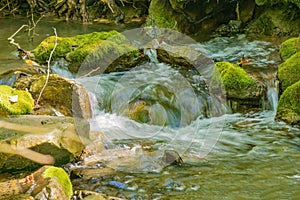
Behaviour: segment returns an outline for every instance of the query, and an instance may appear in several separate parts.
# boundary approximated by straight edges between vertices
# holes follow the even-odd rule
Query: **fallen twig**
[[[47,75],[45,83],[43,87],[40,92],[38,99],[37,98],[35,107],[38,107],[38,104],[42,95],[42,94],[48,83],[50,74],[50,69],[51,69],[50,65],[53,54],[57,46],[58,42],[57,43],[58,38],[56,30],[57,29],[53,27],[54,32],[55,36],[55,43],[53,48],[51,52],[50,53],[49,59],[47,61]]]
[[[19,44],[15,42],[14,38],[16,34],[20,32],[23,28],[28,27],[28,25],[22,25],[15,33],[8,38],[10,44],[12,44],[16,46],[17,46],[18,50],[21,49],[20,45]]]

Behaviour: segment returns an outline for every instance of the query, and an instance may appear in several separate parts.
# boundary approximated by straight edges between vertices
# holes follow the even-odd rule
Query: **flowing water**
[[[245,67],[246,71],[265,81],[268,86],[268,104],[259,112],[252,112],[245,114],[229,114],[227,107],[220,102],[211,101],[209,94],[202,89],[198,93],[194,91],[195,81],[203,81],[204,77],[193,73],[189,77],[184,77],[175,69],[164,63],[148,63],[136,67],[128,72],[119,72],[90,77],[80,80],[94,95],[94,116],[90,121],[92,130],[99,130],[105,134],[104,140],[106,148],[127,152],[128,163],[120,158],[120,162],[108,163],[108,166],[114,169],[113,173],[102,177],[101,168],[91,177],[78,177],[73,179],[74,189],[90,190],[130,199],[297,199],[300,195],[300,133],[299,129],[274,120],[276,107],[278,100],[275,73],[279,62],[278,49],[274,43],[247,37],[244,34],[232,37],[217,37],[205,42],[191,45],[205,53],[215,61],[226,61],[237,62],[243,56],[251,58],[251,64]],[[126,114],[127,104],[138,103],[145,100],[150,114],[150,120],[146,123],[140,123],[130,119]],[[15,62],[11,54],[12,48],[8,47],[5,40],[15,28],[2,30],[0,43],[8,49],[2,48],[0,56],[1,68],[13,66]],[[169,166],[162,162],[161,158],[166,150],[175,150],[183,158],[183,165]],[[101,29],[96,27],[91,27],[87,29],[74,30],[71,35]],[[51,34],[49,27],[42,31]],[[218,109],[218,114],[208,114]],[[61,75],[65,75],[66,71],[60,70]],[[95,165],[93,169],[97,170],[99,165]],[[186,98],[179,98],[183,93]]]

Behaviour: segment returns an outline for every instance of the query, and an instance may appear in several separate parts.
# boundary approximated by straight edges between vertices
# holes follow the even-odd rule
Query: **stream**
[[[104,142],[106,148],[132,153],[134,158],[128,162],[112,162],[107,165],[114,169],[114,173],[103,176],[97,176],[97,172],[91,177],[74,177],[72,181],[76,190],[89,190],[128,199],[297,199],[300,195],[300,131],[296,128],[274,120],[278,98],[275,80],[275,73],[280,62],[278,51],[278,43],[271,39],[264,39],[243,35],[237,35],[230,37],[214,37],[209,40],[189,45],[203,52],[214,61],[229,61],[235,63],[243,56],[251,58],[251,64],[245,67],[246,71],[254,74],[259,78],[265,80],[268,86],[268,101],[260,111],[245,113],[230,113],[230,109],[219,102],[209,103],[209,95],[202,90],[198,93],[193,90],[195,81],[204,80],[201,75],[192,73],[187,77],[183,78],[179,71],[164,63],[150,62],[137,67],[127,72],[116,72],[87,78],[79,80],[93,93],[93,112],[94,116],[90,121],[92,130],[101,132],[105,134]],[[52,33],[51,26],[55,26],[61,36],[68,36],[95,31],[109,30],[109,27],[103,27],[96,25],[66,24],[73,31],[67,30],[65,23],[53,21],[42,22],[37,31],[38,35],[33,43],[24,42],[20,45],[26,49],[32,48],[48,35]],[[15,47],[8,45],[7,39],[25,20],[14,20],[0,19],[1,22],[6,23],[0,31],[0,67],[0,73],[21,64],[14,55]],[[152,115],[149,123],[139,123],[128,118],[124,113],[127,104],[132,101],[132,97],[145,101],[149,105]],[[183,164],[170,166],[160,161],[164,153],[169,150],[174,150],[182,157]],[[66,71],[57,69],[58,74],[71,78],[75,78]],[[221,110],[218,115],[209,115],[203,113],[217,110]],[[184,98],[179,98],[180,94],[185,94]],[[21,34],[20,39],[27,37]],[[93,169],[97,169],[98,165],[94,165]]]

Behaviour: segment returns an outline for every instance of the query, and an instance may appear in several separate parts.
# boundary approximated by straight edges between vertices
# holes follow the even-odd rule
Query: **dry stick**
[[[9,3],[7,3],[7,4],[3,6],[0,10],[1,11],[8,6],[9,6]]]
[[[14,38],[17,33],[21,31],[24,27],[28,27],[28,25],[22,25],[15,33],[8,38],[8,39],[11,45],[12,44],[16,46],[17,46],[17,48],[22,50],[19,44],[14,41]]]
[[[32,20],[31,18],[33,26],[28,29],[28,37],[32,37],[29,39],[33,39],[34,35],[38,35],[35,33],[35,29],[37,25],[44,16],[42,15],[35,23],[34,18],[33,12],[31,15]],[[30,35],[31,31],[33,31],[32,36],[31,33]]]
[[[47,61],[47,75],[45,83],[43,87],[40,92],[39,96],[36,102],[36,106],[38,106],[38,104],[42,95],[42,94],[48,83],[50,74],[50,63],[54,52],[57,46],[58,41],[57,43],[58,38],[57,33],[55,28],[53,27],[54,32],[55,36],[55,43],[53,48],[51,52],[48,60]]]

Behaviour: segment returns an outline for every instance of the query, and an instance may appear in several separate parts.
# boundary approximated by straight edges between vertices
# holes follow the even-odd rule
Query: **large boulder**
[[[294,54],[283,63],[279,66],[278,71],[278,78],[280,82],[281,91],[283,92],[288,87],[297,82],[300,80],[300,72],[299,74],[300,68],[300,52]]]
[[[278,104],[276,116],[277,121],[278,120],[282,120],[289,124],[296,124],[300,125],[300,80],[292,85],[286,88],[286,89],[280,97]]]
[[[57,166],[61,166],[73,161],[77,157],[79,156],[84,148],[83,142],[84,138],[88,138],[89,130],[89,124],[84,120],[77,119],[75,127],[75,119],[67,117],[55,117],[47,116],[28,115],[24,116],[5,117],[0,118],[0,127],[1,131],[0,140],[0,172],[12,172],[25,169],[30,170],[35,169],[44,164],[53,164]]]
[[[30,93],[24,90],[17,90],[12,88],[12,87],[5,85],[0,85],[0,116],[13,115],[27,114],[31,112],[33,109],[34,105],[34,101]]]

